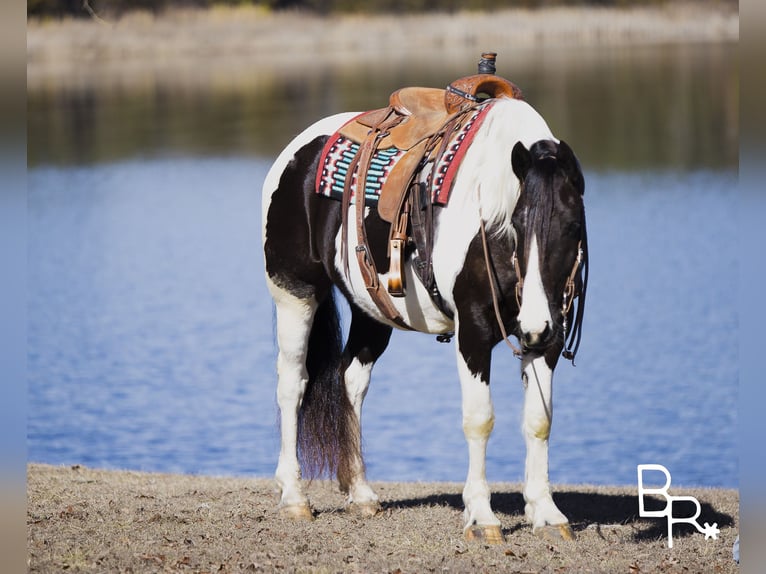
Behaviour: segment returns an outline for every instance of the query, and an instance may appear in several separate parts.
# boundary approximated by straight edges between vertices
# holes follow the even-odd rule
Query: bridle
[[[575,298],[579,296],[584,299],[587,282],[587,265],[585,265],[585,249],[587,249],[587,238],[583,224],[583,236],[578,243],[577,256],[565,283],[561,310],[563,318],[563,327],[565,348],[562,352],[563,357],[573,362],[580,342],[580,327],[582,320],[583,305],[581,300],[578,306],[574,329],[568,342],[568,316]],[[493,306],[498,326],[505,342],[512,349],[515,356],[522,358],[522,350],[515,346],[509,339],[500,313],[497,290],[493,273],[486,232],[481,206],[481,199],[479,196],[479,215],[483,252],[492,298]],[[521,297],[524,281],[521,271],[516,246],[510,258],[517,278],[515,289],[516,300],[519,310],[521,307]],[[576,278],[581,269],[584,269],[584,276],[581,291],[577,293]]]
[[[583,241],[579,240],[577,250],[577,256],[565,283],[561,309],[563,320],[564,341],[566,342],[568,330],[568,316],[574,301],[578,294],[576,290],[576,284],[575,280],[583,262],[584,256],[583,245]],[[515,290],[516,301],[519,308],[521,308],[521,295],[523,288],[524,279],[522,275],[516,249],[514,249],[511,259],[517,279]],[[568,348],[563,351],[563,356],[568,359],[574,360],[574,353]]]
[[[582,241],[578,242],[577,255],[575,262],[565,284],[562,305],[563,324],[565,336],[566,339],[567,323],[567,318],[575,297],[576,297],[576,290],[575,279],[582,263],[584,254],[582,246]]]
[[[583,260],[583,256],[582,239],[578,244],[578,254],[571,271],[567,278],[564,289],[562,306],[561,310],[564,317],[564,328],[566,333],[567,321],[567,317],[576,296],[576,290],[575,279]],[[516,301],[519,308],[521,307],[521,296],[524,280],[522,276],[516,249],[514,249],[511,259],[517,278],[517,282],[515,288]]]

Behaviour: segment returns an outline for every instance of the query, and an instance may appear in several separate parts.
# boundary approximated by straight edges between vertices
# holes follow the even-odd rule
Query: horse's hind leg
[[[357,514],[370,516],[376,514],[380,507],[378,497],[367,482],[361,447],[361,414],[363,402],[370,384],[371,372],[374,364],[387,347],[392,331],[391,327],[380,323],[372,319],[352,304],[352,317],[348,339],[343,355],[342,370],[347,393],[358,422],[357,429],[359,433],[357,440],[349,442],[353,445],[353,451],[346,453],[347,463],[339,469],[339,478],[342,489],[348,492],[349,509]]]
[[[312,515],[307,498],[301,486],[301,472],[297,452],[298,414],[308,381],[308,373],[306,367],[306,358],[311,327],[317,304],[314,298],[300,299],[281,289],[269,281],[269,286],[276,304],[277,336],[279,352],[277,362],[278,379],[277,398],[280,411],[281,448],[275,477],[282,494],[279,506],[281,514],[300,519],[311,519]]]
[[[553,501],[550,489],[548,473],[548,441],[552,420],[552,369],[547,363],[544,357],[523,357],[523,371],[525,383],[525,396],[523,422],[523,429],[527,452],[525,467],[525,483],[523,493],[526,504],[525,513],[528,520],[532,523],[533,531],[545,537],[552,537],[572,540],[574,536],[566,518]]]

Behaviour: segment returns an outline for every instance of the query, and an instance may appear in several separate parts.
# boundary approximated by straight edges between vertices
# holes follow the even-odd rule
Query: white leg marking
[[[531,241],[527,266],[522,292],[521,308],[518,317],[519,322],[522,333],[529,335],[532,343],[536,342],[534,337],[543,333],[552,323],[548,301],[543,285],[540,268],[538,244],[536,234]]]
[[[567,519],[556,506],[551,497],[548,473],[548,441],[552,419],[552,372],[542,356],[531,360],[525,359],[523,371],[526,377],[526,384],[523,421],[523,432],[527,449],[525,473],[524,498],[526,502],[525,511],[526,517],[532,524],[534,530],[547,524],[554,525],[568,523]]]
[[[344,378],[348,396],[353,406],[361,431],[361,415],[363,402],[369,387],[373,363],[363,364],[355,358],[345,372]],[[348,502],[363,505],[377,505],[379,498],[367,482],[361,452],[354,463],[353,476],[349,485]]]
[[[298,413],[308,380],[305,364],[309,334],[316,306],[315,300],[303,300],[296,298],[275,286],[266,279],[276,303],[277,319],[277,336],[279,349],[277,363],[278,380],[277,397],[281,418],[281,446],[276,474],[276,480],[281,492],[280,507],[293,507],[308,506],[308,500],[303,492],[300,482],[301,476],[300,466],[297,457],[297,437]]]
[[[469,529],[472,525],[485,526],[500,526],[500,522],[491,510],[490,501],[490,491],[486,478],[486,449],[488,440],[494,425],[494,415],[489,386],[477,376],[471,373],[459,350],[457,361],[462,393],[462,417],[464,434],[468,445],[469,457],[469,465],[467,477],[463,492],[465,529]]]

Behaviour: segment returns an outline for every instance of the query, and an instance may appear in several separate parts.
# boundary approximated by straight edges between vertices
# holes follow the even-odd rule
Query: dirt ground
[[[721,533],[715,541],[682,524],[674,528],[674,547],[668,550],[665,520],[638,518],[637,489],[581,486],[554,486],[554,499],[571,522],[577,538],[574,542],[545,540],[533,534],[523,518],[523,501],[518,484],[492,484],[493,505],[503,525],[506,543],[495,547],[463,540],[461,485],[456,483],[374,483],[383,503],[383,511],[373,518],[362,518],[344,512],[344,498],[332,481],[313,481],[308,488],[316,518],[311,522],[294,522],[277,515],[278,498],[272,479],[223,478],[111,471],[32,464],[28,467],[27,554],[28,572],[374,572],[405,573],[440,572],[582,573],[720,573],[739,572],[731,554],[739,523],[739,493],[734,490],[677,488],[670,494],[695,496],[702,504],[701,522],[717,523]]]

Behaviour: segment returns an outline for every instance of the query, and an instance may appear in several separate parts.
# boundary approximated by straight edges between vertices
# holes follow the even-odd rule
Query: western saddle
[[[357,242],[356,255],[365,285],[373,300],[386,317],[402,328],[409,329],[389,297],[404,297],[406,287],[402,267],[405,257],[405,247],[410,237],[417,250],[416,272],[434,301],[447,316],[453,316],[443,303],[433,278],[431,255],[433,240],[431,178],[424,184],[416,177],[429,161],[440,158],[448,147],[453,134],[460,129],[471,113],[488,100],[501,97],[523,99],[520,89],[509,81],[494,74],[496,53],[482,53],[478,74],[457,79],[444,89],[421,87],[405,87],[392,93],[387,107],[363,113],[341,128],[338,134],[360,145],[346,174],[342,203],[342,255],[348,276],[347,242],[348,220],[354,174],[360,190],[355,201]],[[377,208],[379,216],[391,225],[388,244],[389,274],[387,289],[382,289],[374,261],[371,257],[364,222],[364,187],[374,152],[392,147],[405,152],[392,169],[381,190]]]

